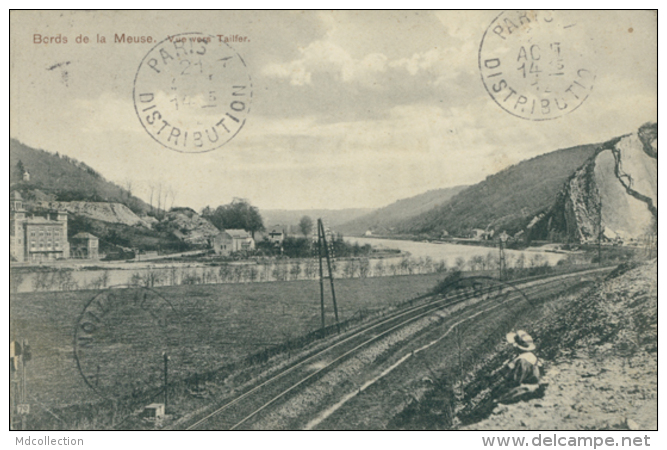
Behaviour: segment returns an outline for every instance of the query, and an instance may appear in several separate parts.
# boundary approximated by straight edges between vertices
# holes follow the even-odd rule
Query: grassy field
[[[106,331],[95,334],[95,346],[81,349],[90,383],[94,375],[108,396],[131,395],[133,390],[161,386],[163,350],[170,354],[169,377],[173,380],[212,370],[320,328],[320,308],[319,285],[318,281],[291,281],[286,282],[180,286],[155,288],[155,292],[171,305],[165,315],[167,324],[159,324],[155,316],[132,302],[138,290],[114,290],[118,307],[105,315]],[[36,408],[58,409],[69,405],[95,402],[100,398],[85,382],[79,372],[73,350],[75,328],[86,306],[101,291],[74,291],[68,292],[17,294],[10,296],[10,339],[28,339],[32,349],[32,360],[26,364],[28,392]],[[444,274],[431,274],[375,278],[335,280],[340,320],[348,319],[361,311],[373,311],[416,297],[429,291]],[[325,284],[326,324],[333,325],[333,309],[329,285]],[[90,374],[96,364],[98,373]]]

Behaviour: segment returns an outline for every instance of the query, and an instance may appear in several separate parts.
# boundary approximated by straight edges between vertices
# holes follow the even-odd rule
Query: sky
[[[508,114],[488,95],[480,76],[478,53],[483,34],[501,11],[299,12],[140,12],[136,11],[76,12],[13,11],[10,16],[10,135],[27,145],[70,156],[88,164],[109,180],[124,185],[131,180],[133,193],[147,200],[150,186],[160,183],[176,193],[175,204],[197,209],[229,203],[235,197],[243,197],[262,209],[375,208],[434,189],[476,183],[510,165],[559,148],[603,141],[635,130],[644,123],[657,120],[657,18],[654,12],[579,12],[576,18],[583,58],[596,76],[591,94],[577,110],[553,120],[529,121]],[[149,36],[156,41],[184,32],[243,37],[228,44],[243,60],[252,84],[252,103],[242,130],[222,147],[206,153],[178,153],[156,142],[142,126],[135,111],[133,96],[135,73],[155,43],[114,43],[114,35]],[[35,37],[66,37],[68,43],[35,43]],[[77,36],[90,38],[88,43],[76,43]],[[106,37],[107,44],[97,43],[97,35]]]

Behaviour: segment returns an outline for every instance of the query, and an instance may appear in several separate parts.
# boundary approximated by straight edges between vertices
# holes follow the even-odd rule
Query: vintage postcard
[[[11,11],[10,16],[10,343],[10,430],[596,430],[657,431],[657,11]],[[53,436],[20,434],[21,445],[64,445]],[[541,433],[537,445],[573,445],[564,435]],[[612,444],[618,446],[623,435],[611,433]]]

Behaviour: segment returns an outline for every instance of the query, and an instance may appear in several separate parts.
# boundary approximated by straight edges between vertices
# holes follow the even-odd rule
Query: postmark
[[[505,111],[519,118],[537,121],[556,119],[574,111],[584,103],[592,91],[596,76],[589,44],[592,37],[588,35],[581,16],[565,11],[505,11],[495,18],[484,33],[479,49],[478,64],[483,84],[492,99]]]
[[[78,369],[86,384],[103,398],[116,398],[162,388],[161,363],[164,352],[168,352],[171,344],[169,337],[176,323],[175,311],[171,303],[152,289],[137,287],[120,286],[107,289],[96,294],[86,305],[75,326],[73,348]]]
[[[245,63],[241,56],[222,39],[198,33],[186,33],[172,36],[160,42],[147,53],[140,64],[135,77],[133,93],[135,110],[142,126],[155,141],[172,150],[189,153],[199,153],[214,150],[229,142],[243,127],[250,110],[252,95],[252,82]]]

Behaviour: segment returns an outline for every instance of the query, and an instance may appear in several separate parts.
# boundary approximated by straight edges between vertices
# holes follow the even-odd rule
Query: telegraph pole
[[[321,219],[318,219],[318,245],[319,267],[319,273],[320,277],[319,282],[320,282],[321,314],[321,325],[323,337],[324,337],[325,319],[324,305],[323,268],[323,264],[322,260],[323,256],[322,242],[321,225]]]
[[[20,417],[20,429],[24,431],[27,427],[27,416],[30,411],[30,406],[27,402],[27,386],[26,363],[30,358],[29,344],[27,339],[23,339],[17,340],[10,343],[10,376],[13,368],[13,378],[10,382],[14,384],[11,406],[11,417],[10,428],[15,429],[16,414]]]
[[[167,414],[168,398],[168,365],[169,357],[167,354],[167,352],[163,352],[164,372],[164,398],[165,414]]]
[[[506,259],[504,249],[505,244],[509,238],[509,237],[504,230],[499,236],[499,280],[503,281],[506,274]]]
[[[598,241],[597,245],[598,249],[598,263],[601,267],[602,264],[601,249],[601,242],[603,233],[602,230],[602,205],[600,202],[600,205],[598,213]]]
[[[340,333],[340,329],[339,318],[334,286],[332,266],[331,261],[331,257],[322,220],[321,217],[318,221],[318,244],[320,252],[319,254],[320,272],[321,301],[322,305],[322,315],[323,329],[324,327],[324,311],[323,307],[324,303],[323,296],[323,282],[322,259],[322,247],[324,250],[324,254],[326,258],[328,271],[328,276],[330,281],[334,310],[335,319],[338,333]]]
[[[21,363],[21,385],[20,394],[21,406],[26,404],[25,400],[26,394],[26,379],[25,358],[22,354]],[[26,430],[26,417],[22,410],[20,411],[21,421],[21,430]],[[22,352],[24,352],[25,346],[25,339],[22,339],[21,344]]]
[[[336,324],[338,333],[340,333],[340,328],[338,312],[334,286],[333,275],[330,254],[329,249],[324,231],[323,225],[320,220],[320,224],[322,228],[323,241],[325,249],[326,256],[330,282],[332,295],[334,310]]]

